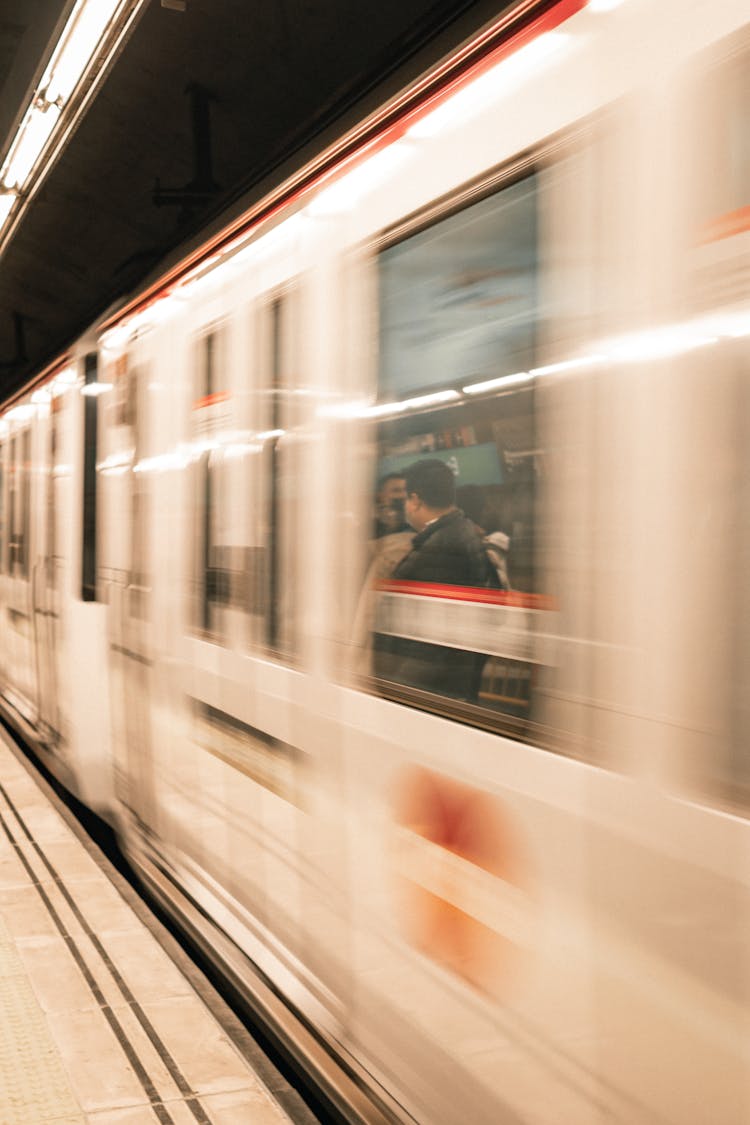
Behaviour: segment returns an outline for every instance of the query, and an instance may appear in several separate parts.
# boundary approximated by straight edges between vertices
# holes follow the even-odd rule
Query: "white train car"
[[[4,410],[0,424],[2,707],[71,788],[112,821],[143,876],[330,1084],[351,1116],[452,1125],[484,1122],[737,1124],[750,1118],[750,855],[746,683],[750,602],[747,594],[750,283],[750,10],[742,0],[562,0],[511,6],[490,29],[200,246],[128,300]],[[511,592],[394,582],[372,538],[375,482],[424,456],[449,462],[479,524],[507,535]],[[389,657],[394,637],[424,642],[457,663],[471,653],[478,673],[471,691],[401,675]]]

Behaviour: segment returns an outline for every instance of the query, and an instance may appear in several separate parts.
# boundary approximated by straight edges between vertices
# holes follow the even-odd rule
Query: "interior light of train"
[[[582,369],[604,363],[608,357],[600,353],[593,353],[545,365],[531,369],[529,373],[534,378]]]
[[[92,396],[96,397],[109,391],[112,389],[112,384],[101,382],[91,382],[81,387],[81,394],[88,397]]]
[[[408,142],[401,139],[380,150],[319,191],[308,204],[307,211],[311,217],[322,217],[352,209],[366,193],[379,186],[399,170],[414,152]]]
[[[633,333],[606,341],[602,344],[606,353],[606,358],[614,362],[642,362],[667,358],[718,342],[718,336],[698,332],[694,326],[688,324],[662,327]]]
[[[6,422],[17,421],[24,421],[34,416],[36,412],[35,407],[28,403],[15,406],[6,412],[5,416]]]
[[[266,431],[259,432],[256,436],[259,441],[271,440],[283,436],[287,432],[283,429],[274,429]]]
[[[251,453],[258,453],[262,452],[262,445],[259,443],[248,443],[234,443],[222,446],[221,452],[222,456],[225,460],[239,460]]]
[[[118,353],[122,352],[130,340],[131,334],[130,323],[129,321],[125,324],[119,324],[106,331],[102,336],[100,340],[100,345],[102,349],[109,352]]]
[[[60,371],[53,380],[51,386],[51,391],[53,398],[62,394],[77,382],[77,376],[74,368],[69,366]]]
[[[230,267],[239,266],[244,268],[249,260],[253,260],[269,252],[277,251],[282,245],[300,237],[308,218],[303,212],[299,211],[289,216],[279,223],[260,235],[254,230],[250,238],[246,235],[237,240],[236,246],[229,246],[223,256]]]
[[[461,395],[456,390],[443,390],[391,403],[385,403],[365,408],[360,416],[371,418],[398,414],[407,411],[459,400]]]
[[[570,35],[550,30],[502,59],[497,65],[475,79],[416,122],[407,131],[407,136],[413,139],[424,139],[432,137],[445,129],[464,123],[498,98],[516,88],[531,74],[537,75],[541,67],[559,52],[570,41]]]
[[[32,393],[31,402],[34,405],[44,405],[49,403],[52,397],[52,388],[47,386],[38,388]]]
[[[370,408],[370,404],[361,400],[350,401],[330,404],[319,407],[316,411],[317,416],[323,418],[351,419],[364,417],[366,411]]]
[[[144,473],[177,470],[183,470],[190,462],[190,458],[184,454],[177,452],[172,452],[153,456],[141,460],[133,466],[133,473]]]
[[[73,92],[94,53],[120,6],[121,0],[79,0],[67,24],[40,84],[41,89],[47,102],[66,102]]]
[[[131,466],[135,453],[135,449],[131,448],[130,449],[110,455],[103,460],[97,463],[96,467],[97,471],[107,474],[109,473],[113,474],[118,471],[126,471]]]
[[[750,314],[746,311],[718,314],[693,322],[694,330],[703,332],[709,336],[715,336],[723,338],[740,338],[750,335]]]
[[[475,395],[527,382],[533,377],[529,372],[521,372],[513,374],[507,375],[467,385],[462,388],[464,393],[470,395]]]
[[[589,10],[596,13],[603,12],[608,12],[620,6],[625,0],[589,0],[588,7]]]
[[[33,104],[29,109],[12,145],[0,174],[0,179],[6,188],[21,190],[24,187],[32,170],[48,141],[60,115],[60,108],[56,105],[43,105]]]

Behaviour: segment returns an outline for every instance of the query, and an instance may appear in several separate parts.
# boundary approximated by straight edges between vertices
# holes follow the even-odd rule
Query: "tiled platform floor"
[[[68,813],[29,772],[5,733],[0,731],[0,1125],[155,1125],[288,1125],[289,1121],[311,1123],[314,1117],[168,936],[162,934],[127,886],[87,841],[80,840]]]

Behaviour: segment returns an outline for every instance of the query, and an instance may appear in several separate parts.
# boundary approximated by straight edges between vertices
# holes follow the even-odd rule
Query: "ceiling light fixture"
[[[110,26],[122,0],[79,0],[60,38],[40,84],[40,90],[46,102],[63,104],[68,101]]]
[[[20,211],[36,187],[45,168],[45,153],[49,158],[51,145],[64,118],[70,126],[95,88],[96,80],[113,57],[126,31],[146,0],[77,0],[54,48],[40,81],[30,98],[20,125],[0,166],[0,233]],[[72,100],[85,79],[94,76],[82,98]]]

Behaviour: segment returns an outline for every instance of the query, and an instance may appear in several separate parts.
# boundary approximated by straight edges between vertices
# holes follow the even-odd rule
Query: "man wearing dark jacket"
[[[455,505],[455,480],[451,469],[439,459],[426,459],[413,464],[405,472],[406,493],[405,514],[416,534],[410,551],[395,568],[393,579],[456,586],[488,586],[493,584],[493,574],[476,527]],[[400,637],[381,637],[376,640],[376,667],[381,677],[440,694],[466,699],[475,698],[482,659],[472,652]]]

